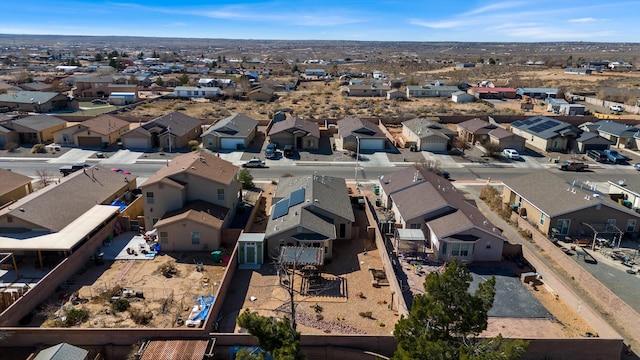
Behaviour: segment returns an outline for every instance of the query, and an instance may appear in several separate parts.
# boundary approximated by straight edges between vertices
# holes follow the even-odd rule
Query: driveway
[[[99,162],[101,164],[134,164],[138,158],[144,154],[143,152],[136,152],[128,150],[119,150],[108,158],[104,159]]]
[[[48,163],[63,164],[67,164],[80,163],[84,162],[96,152],[94,150],[72,149],[59,157],[54,158],[47,161]]]

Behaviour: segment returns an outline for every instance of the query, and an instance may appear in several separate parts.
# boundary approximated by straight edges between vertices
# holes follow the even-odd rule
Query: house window
[[[414,223],[410,224],[410,229],[421,229],[421,224],[419,223]]]
[[[161,232],[159,233],[160,243],[163,244],[168,244],[169,242],[168,232]]]
[[[200,233],[198,232],[191,232],[191,240],[193,245],[197,245],[200,244]]]
[[[636,219],[629,219],[627,223],[626,230],[626,232],[634,232],[636,227]]]
[[[220,201],[224,201],[225,199],[224,189],[217,189],[217,199]]]
[[[13,217],[11,216],[7,216],[7,221],[8,223],[12,223],[13,221]]]
[[[463,243],[453,243],[452,246],[452,250],[451,255],[454,256],[468,256],[469,252],[469,244]]]
[[[442,242],[442,244],[441,253],[444,255],[448,254],[447,253],[447,245],[448,243],[446,242]]]
[[[608,219],[606,223],[606,226],[605,231],[613,231],[615,228],[616,223],[616,219]]]
[[[546,214],[542,213],[540,219],[540,225],[544,225],[545,223],[545,215]]]
[[[570,225],[570,219],[559,219],[556,224],[556,228],[558,231],[560,235],[566,235],[569,233]]]
[[[213,147],[214,144],[213,139],[214,138],[208,138],[207,141],[208,141],[208,145],[209,147]]]
[[[490,242],[487,242],[486,245],[486,249],[491,249],[492,246]]]
[[[147,192],[146,195],[147,204],[154,204],[154,193],[152,192]]]

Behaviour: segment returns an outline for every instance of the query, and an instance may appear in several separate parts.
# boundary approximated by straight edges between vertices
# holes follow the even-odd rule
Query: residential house
[[[585,153],[590,150],[604,150],[609,149],[611,144],[609,140],[600,136],[596,133],[587,131],[582,131],[575,140],[576,142],[576,148],[568,148],[569,151],[574,151],[578,153]]]
[[[22,90],[29,91],[49,91],[53,90],[50,84],[44,82],[36,81],[32,81],[34,82],[29,82],[18,85]]]
[[[9,91],[5,94],[0,94],[0,108],[6,107],[7,110],[11,111],[44,113],[62,110],[67,110],[78,109],[78,101],[67,96],[56,92],[24,91]]]
[[[439,123],[439,118],[416,118],[402,122],[402,135],[406,140],[405,147],[415,146],[417,151],[427,151],[440,153],[444,153],[449,149],[453,139],[456,135],[456,132]]]
[[[433,85],[413,86],[410,85],[406,87],[406,93],[408,98],[440,97],[451,97],[453,93],[460,91],[458,87],[456,86]]]
[[[231,223],[239,200],[241,187],[237,177],[239,168],[231,163],[206,151],[195,151],[177,157],[150,177],[141,187],[144,198],[145,229],[157,229],[160,247],[170,251],[198,251],[219,249],[222,239],[220,231]]]
[[[53,134],[53,142],[67,146],[91,147],[95,148],[104,147],[114,144],[120,140],[120,136],[129,130],[130,123],[117,117],[105,114],[98,116],[56,131]]]
[[[123,147],[129,149],[150,149],[159,147],[167,151],[171,151],[171,149],[186,148],[191,140],[199,140],[202,133],[202,121],[179,112],[173,112],[166,115],[156,118],[121,135]]]
[[[503,128],[498,126],[497,128],[493,129],[488,132],[489,138],[489,143],[495,144],[501,149],[514,149],[522,154],[525,150],[526,146],[526,139]]]
[[[611,199],[607,195],[596,190],[593,185],[564,179],[547,171],[539,171],[515,178],[504,180],[503,202],[510,205],[517,213],[544,234],[550,234],[551,229],[556,229],[561,236],[568,236],[572,238],[593,239],[595,235],[606,238],[615,236],[619,239],[623,233],[636,233],[639,214]]]
[[[517,88],[516,91],[517,98],[528,97],[536,99],[541,99],[543,100],[549,98],[557,98],[559,90],[558,88]]]
[[[275,94],[274,90],[268,87],[264,86],[260,86],[260,87],[250,91],[247,93],[247,97],[249,100],[267,102],[273,100],[275,96]]]
[[[319,145],[320,135],[319,125],[315,122],[298,117],[293,117],[274,123],[268,133],[270,141],[275,144],[280,148],[284,148],[284,146],[289,145],[298,150],[317,150]]]
[[[320,79],[325,77],[326,75],[326,71],[323,69],[306,69],[305,72],[305,77],[308,78],[313,78]]]
[[[6,122],[4,126],[16,132],[18,135],[20,143],[30,144],[43,143],[53,141],[54,137],[53,133],[66,127],[66,121],[50,115],[44,115],[40,114],[18,119],[13,119],[8,122]]]
[[[339,143],[337,147],[344,149],[347,143],[353,143],[353,148],[361,150],[385,150],[387,138],[378,126],[368,121],[355,117],[347,117],[337,122],[338,130],[338,137],[337,139]]]
[[[516,99],[516,89],[507,87],[472,87],[466,91],[473,96],[478,99]]]
[[[19,144],[20,140],[19,136],[17,132],[5,126],[1,125],[0,126],[0,148],[6,149],[5,148],[8,143],[12,143]]]
[[[33,192],[32,181],[30,177],[8,170],[0,169],[0,207],[4,207],[4,205],[24,197]]]
[[[426,236],[427,242],[426,247],[431,248],[435,257],[445,261],[451,261],[455,256],[460,261],[468,263],[476,261],[501,261],[503,245],[508,240],[502,235],[501,230],[491,224],[475,205],[473,201],[465,198],[449,181],[430,171],[411,166],[380,178],[381,206],[392,211],[397,228],[410,229],[420,229]]]
[[[0,94],[4,94],[8,92],[14,92],[19,91],[22,89],[21,88],[7,83],[3,81],[0,81]]]
[[[89,351],[66,343],[60,343],[60,344],[50,347],[44,349],[39,352],[36,356],[31,359],[36,360],[89,360]]]
[[[299,246],[320,247],[324,249],[325,259],[331,259],[333,254],[333,241],[352,239],[352,225],[355,219],[351,202],[348,193],[345,179],[328,176],[315,175],[306,176],[279,178],[278,187],[272,201],[273,205],[270,210],[265,237],[269,257],[280,253],[281,246]]]
[[[458,136],[463,140],[472,145],[478,144],[482,144],[489,140],[489,132],[499,127],[498,125],[478,118],[475,118],[456,124]]]
[[[397,89],[392,89],[388,91],[386,96],[387,100],[398,99],[407,99],[407,97],[406,93],[401,90]]]
[[[609,141],[611,145],[620,148],[637,148],[636,138],[633,136],[640,131],[640,128],[625,124],[624,124],[609,120],[601,120],[594,123],[584,123],[580,128],[586,131],[595,133]]]
[[[246,149],[253,140],[257,131],[258,121],[244,114],[236,114],[220,120],[210,127],[201,135],[203,146],[209,149]]]
[[[345,96],[354,97],[386,97],[387,91],[391,90],[391,87],[387,85],[350,85],[342,86],[341,91]]]
[[[511,123],[510,131],[525,138],[528,145],[544,151],[556,151],[565,152],[569,149],[575,148],[573,144],[581,131],[577,128],[568,123],[544,116],[537,116],[531,118]]]
[[[564,73],[566,74],[585,75],[591,75],[593,70],[588,68],[565,68]]]
[[[84,98],[106,98],[110,95],[109,85],[114,83],[114,78],[111,76],[102,76],[82,75],[72,77],[75,84],[74,96]]]
[[[188,86],[176,86],[174,89],[173,96],[183,98],[215,98],[221,95],[223,93],[219,87],[210,87]]]
[[[463,91],[456,91],[451,94],[451,98],[453,102],[460,103],[469,103],[474,101],[474,97],[471,95]]]

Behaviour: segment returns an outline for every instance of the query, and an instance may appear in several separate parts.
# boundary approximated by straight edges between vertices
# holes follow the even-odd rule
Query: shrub
[[[13,152],[18,149],[19,145],[15,142],[7,142],[3,148],[9,152]]]
[[[35,144],[32,148],[31,152],[34,153],[46,153],[47,151],[47,150],[44,144]]]
[[[150,322],[153,318],[153,314],[151,311],[140,309],[142,308],[137,307],[133,307],[129,309],[129,311],[131,318],[136,324],[141,325],[146,325],[150,323]]]
[[[117,299],[119,300],[115,300],[112,304],[112,310],[115,312],[122,312],[127,310],[130,306],[130,304],[128,300],[124,299]]]
[[[371,311],[367,311],[365,312],[360,312],[359,315],[364,318],[373,319],[373,315]]]
[[[193,151],[198,150],[199,146],[199,142],[196,140],[190,140],[188,143],[189,148]]]
[[[81,323],[89,319],[90,314],[88,310],[72,307],[67,311],[66,318],[62,325],[66,327],[71,327]]]

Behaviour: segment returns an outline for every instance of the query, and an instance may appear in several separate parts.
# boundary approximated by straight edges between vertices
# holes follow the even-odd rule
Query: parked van
[[[586,154],[588,157],[598,162],[606,162],[609,160],[608,159],[604,152],[599,150],[588,150]]]

